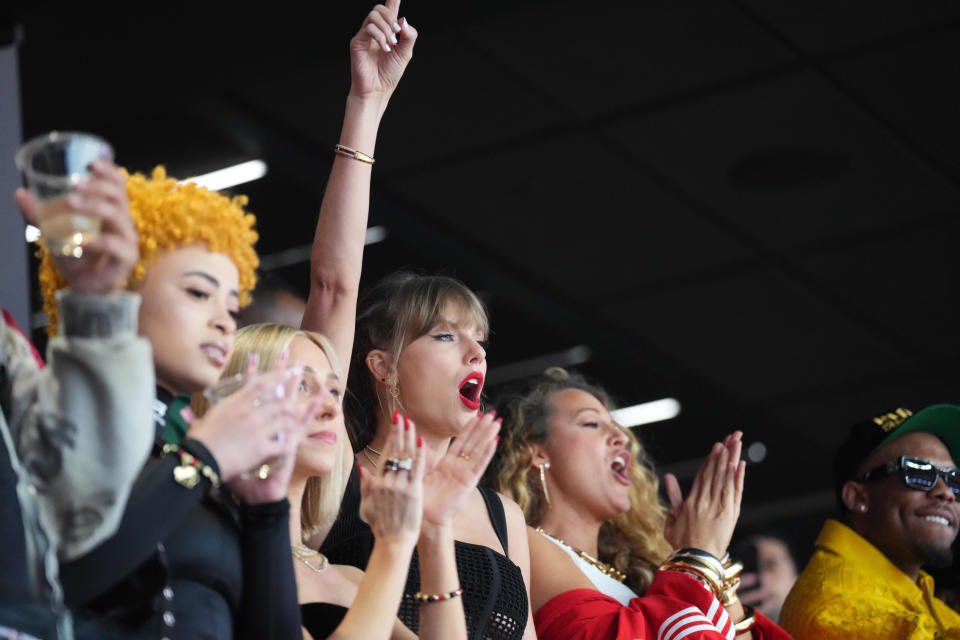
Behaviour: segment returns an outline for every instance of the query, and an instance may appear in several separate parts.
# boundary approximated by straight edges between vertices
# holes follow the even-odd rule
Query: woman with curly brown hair
[[[67,603],[80,618],[94,620],[103,628],[96,637],[300,638],[300,622],[289,542],[286,491],[298,442],[317,407],[298,407],[295,393],[304,372],[279,369],[256,378],[187,427],[173,398],[198,392],[218,381],[232,349],[239,305],[246,301],[255,282],[254,218],[243,210],[246,198],[228,198],[192,184],[179,184],[159,167],[152,176],[134,175],[126,178],[126,200],[139,237],[140,257],[125,288],[141,294],[139,333],[151,342],[157,389],[153,408],[156,437],[153,453],[136,480],[117,532],[83,556],[61,565],[61,576]],[[47,251],[43,251],[40,269],[41,284],[52,330],[58,322],[53,294],[66,283]],[[257,478],[245,473],[279,456],[285,460]],[[248,371],[252,379],[257,367],[251,361]]]
[[[789,637],[770,621],[745,610],[735,598],[736,565],[721,562],[738,518],[745,463],[740,461],[740,432],[736,432],[716,443],[696,477],[689,496],[683,501],[676,479],[668,474],[666,484],[672,507],[665,509],[657,499],[657,480],[636,437],[613,422],[607,392],[579,376],[554,367],[534,382],[528,392],[508,402],[495,479],[499,489],[514,498],[524,511],[530,527],[531,601],[538,638],[549,640],[654,637],[666,640],[747,637]]]

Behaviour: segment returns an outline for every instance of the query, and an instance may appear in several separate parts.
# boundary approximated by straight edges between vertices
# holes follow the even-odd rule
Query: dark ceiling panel
[[[488,20],[471,27],[468,32],[477,45],[499,61],[506,76],[521,77],[551,97],[558,106],[582,117],[595,116],[716,83],[792,61],[794,57],[736,9],[722,2],[687,3],[660,0],[644,2],[604,2],[585,7],[582,3],[568,2],[548,10],[538,7]]]
[[[606,316],[619,325],[653,342],[691,368],[739,397],[759,401],[789,389],[802,389],[812,386],[839,384],[869,372],[911,363],[911,359],[899,353],[803,286],[775,271],[765,271],[733,277],[701,287],[696,286],[608,306]]]
[[[954,124],[960,113],[960,95],[955,89],[957,62],[960,57],[960,28],[954,28],[895,46],[836,62],[830,66],[831,71],[855,95],[864,100],[882,117],[916,143],[946,169],[954,180],[960,179],[960,128]]]
[[[813,73],[800,72],[740,90],[721,93],[687,105],[606,128],[606,133],[628,145],[634,155],[691,194],[707,208],[762,245],[781,251],[813,245],[842,236],[906,222],[915,216],[960,206],[960,191],[896,141],[887,131]]]
[[[960,216],[946,216],[928,226],[881,238],[869,243],[841,250],[824,252],[800,261],[800,265],[840,296],[850,300],[859,310],[900,335],[905,343],[915,346],[919,357],[931,360],[960,356],[960,336],[956,313],[960,306],[956,299],[956,287],[960,277],[960,253],[957,248],[960,237]]]
[[[702,220],[645,176],[643,170],[607,156],[593,146],[590,136],[578,134],[500,149],[497,153],[452,167],[439,166],[388,184],[437,220],[459,232],[465,240],[478,243],[507,264],[527,271],[566,299],[602,302],[611,293],[643,283],[652,283],[661,278],[733,263],[750,256],[740,243]]]
[[[767,23],[783,34],[809,54],[819,54],[859,46],[874,41],[894,38],[908,32],[933,28],[960,18],[960,6],[951,0],[933,0],[917,3],[910,3],[897,0],[847,0],[840,2],[829,0],[809,0],[802,2],[770,2],[766,0],[736,0],[747,6]]]

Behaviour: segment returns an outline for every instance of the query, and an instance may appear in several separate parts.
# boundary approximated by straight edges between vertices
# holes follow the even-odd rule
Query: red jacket
[[[733,623],[717,599],[694,577],[675,571],[659,571],[643,597],[633,598],[626,607],[598,591],[587,589],[576,589],[562,593],[550,600],[535,613],[534,619],[538,640],[732,640],[735,636]],[[752,630],[753,638],[765,640],[791,640],[791,636],[762,614],[757,614],[757,621]]]

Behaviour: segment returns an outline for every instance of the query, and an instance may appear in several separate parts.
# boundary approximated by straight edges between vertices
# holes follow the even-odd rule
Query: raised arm
[[[322,333],[331,340],[340,359],[338,374],[346,381],[353,341],[356,307],[367,224],[372,163],[337,153],[334,161],[321,206],[311,256],[311,282],[307,305],[301,328]],[[373,159],[378,128],[388,102],[412,55],[417,32],[404,18],[398,17],[400,0],[387,0],[386,5],[377,5],[368,15],[359,31],[350,41],[351,82],[339,144]]]
[[[125,175],[110,163],[95,161],[90,175],[65,202],[71,211],[101,220],[101,236],[85,244],[81,258],[54,256],[55,264],[70,285],[56,296],[60,318],[59,334],[49,341],[47,368],[38,371],[23,337],[0,321],[0,372],[4,418],[22,469],[30,478],[29,491],[39,495],[29,501],[40,508],[46,521],[54,526],[54,544],[63,559],[79,556],[116,531],[132,484],[148,454],[152,440],[153,367],[149,343],[136,335],[139,296],[121,290],[139,256],[137,233],[129,214]],[[35,197],[21,188],[15,197],[27,221],[37,224]]]

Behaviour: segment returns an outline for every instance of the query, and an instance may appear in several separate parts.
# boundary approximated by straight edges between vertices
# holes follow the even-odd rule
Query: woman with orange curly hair
[[[251,381],[187,427],[173,398],[196,393],[217,382],[232,350],[239,306],[247,300],[255,282],[254,217],[243,210],[246,197],[228,198],[192,184],[179,184],[159,166],[150,178],[137,174],[127,178],[129,209],[139,235],[140,258],[126,287],[142,296],[139,331],[152,345],[157,386],[154,414],[156,437],[155,448],[134,487],[117,533],[83,557],[63,564],[61,574],[67,603],[82,618],[93,618],[118,637],[247,638],[300,638],[300,621],[289,545],[287,487],[298,443],[317,406],[300,407],[295,399],[303,368],[286,368],[283,356],[273,372],[255,377],[256,362],[247,369]],[[52,329],[58,321],[52,295],[65,283],[48,253],[41,254],[40,280]]]
[[[498,489],[518,501],[528,521],[531,562],[531,606],[538,637],[542,640],[612,640],[655,637],[665,640],[731,640],[735,637],[788,638],[787,634],[761,615],[746,611],[736,598],[737,565],[722,561],[739,514],[744,467],[740,459],[740,432],[736,432],[715,445],[695,479],[689,496],[683,501],[675,477],[668,475],[666,481],[671,508],[661,507],[657,495],[657,481],[635,436],[615,423],[609,412],[611,404],[607,392],[577,375],[553,367],[531,385],[530,391],[508,402],[495,478]]]

